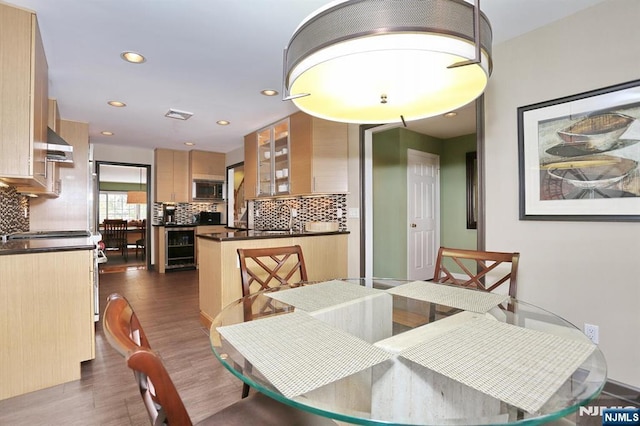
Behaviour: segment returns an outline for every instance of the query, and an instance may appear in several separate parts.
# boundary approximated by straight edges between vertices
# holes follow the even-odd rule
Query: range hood
[[[50,128],[48,128],[47,139],[47,160],[49,161],[56,162],[73,163],[73,146],[70,145]]]

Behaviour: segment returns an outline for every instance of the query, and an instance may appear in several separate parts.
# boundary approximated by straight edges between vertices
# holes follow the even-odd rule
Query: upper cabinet
[[[245,193],[247,197],[283,195],[303,195],[321,193],[347,193],[348,183],[347,167],[348,157],[348,124],[324,120],[299,112],[269,127],[245,136]]]
[[[48,68],[37,21],[36,15],[28,11],[0,3],[0,70],[0,97],[4,106],[0,109],[0,150],[3,154],[0,158],[0,177],[12,182],[46,187],[47,183],[46,147],[48,110]]]
[[[191,180],[195,179],[218,180],[224,180],[226,168],[225,161],[225,154],[221,153],[196,150],[191,150],[189,153],[190,175]]]
[[[289,169],[290,165],[289,158],[289,120],[285,119],[268,127],[258,131],[256,134],[257,150],[257,156],[258,160],[257,164],[258,182],[257,181],[258,196],[282,195],[289,194],[290,190],[289,179]]]
[[[155,151],[155,202],[189,202],[189,152],[157,148]]]
[[[348,189],[348,124],[325,120],[314,117],[302,112],[298,112],[290,116],[291,136],[291,194],[340,193],[346,193]]]

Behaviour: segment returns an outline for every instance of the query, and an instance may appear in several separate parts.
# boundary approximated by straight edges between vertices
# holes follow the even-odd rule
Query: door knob
[[[410,226],[413,228],[416,228],[418,226],[414,223],[413,222]]]

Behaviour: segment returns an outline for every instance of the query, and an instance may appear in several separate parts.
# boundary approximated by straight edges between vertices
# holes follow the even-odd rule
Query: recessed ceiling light
[[[450,118],[454,117],[458,115],[457,112],[453,111],[451,112],[446,113],[445,112],[444,117],[449,118]]]
[[[120,101],[119,101],[111,100],[113,101],[108,101],[108,103],[110,106],[117,107],[125,107],[126,105],[126,104]]]
[[[196,145],[195,142],[185,142],[183,143],[187,146],[194,146]]]
[[[278,91],[271,89],[266,89],[259,92],[263,95],[268,96],[276,96],[278,93]]]
[[[101,134],[107,136],[113,136],[114,134],[113,132],[109,131],[102,131]]]
[[[146,62],[146,58],[142,55],[136,52],[128,51],[126,51],[121,53],[121,58],[126,61],[132,63],[137,64]]]
[[[225,120],[218,120],[216,123],[219,125],[224,126],[229,125],[230,123],[229,121]]]

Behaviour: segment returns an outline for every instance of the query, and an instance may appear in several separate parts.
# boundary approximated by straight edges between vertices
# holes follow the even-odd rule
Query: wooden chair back
[[[122,251],[122,255],[127,259],[127,221],[122,219],[105,219],[103,223],[104,231],[103,240],[106,248],[115,248]]]
[[[467,287],[481,289],[489,292],[508,282],[509,287],[508,294],[512,297],[516,298],[519,253],[480,251],[440,247],[436,262],[433,281],[440,283],[450,283]],[[499,266],[507,263],[508,269]],[[461,272],[454,270],[456,264]]]
[[[302,249],[299,245],[291,246],[250,249],[238,249],[237,251],[239,256],[243,296],[247,296],[261,290],[285,284],[295,283],[308,280]]]
[[[136,314],[126,298],[118,293],[113,293],[107,299],[107,304],[103,314],[103,327],[107,340],[114,349],[124,357],[132,350],[141,347],[150,348],[149,342],[140,323]]]
[[[184,404],[176,388],[160,358],[155,352],[148,348],[139,347],[130,352],[126,358],[127,365],[134,372],[134,376],[138,379],[138,384],[143,401],[153,425],[160,425],[165,424],[190,426],[192,423]]]

